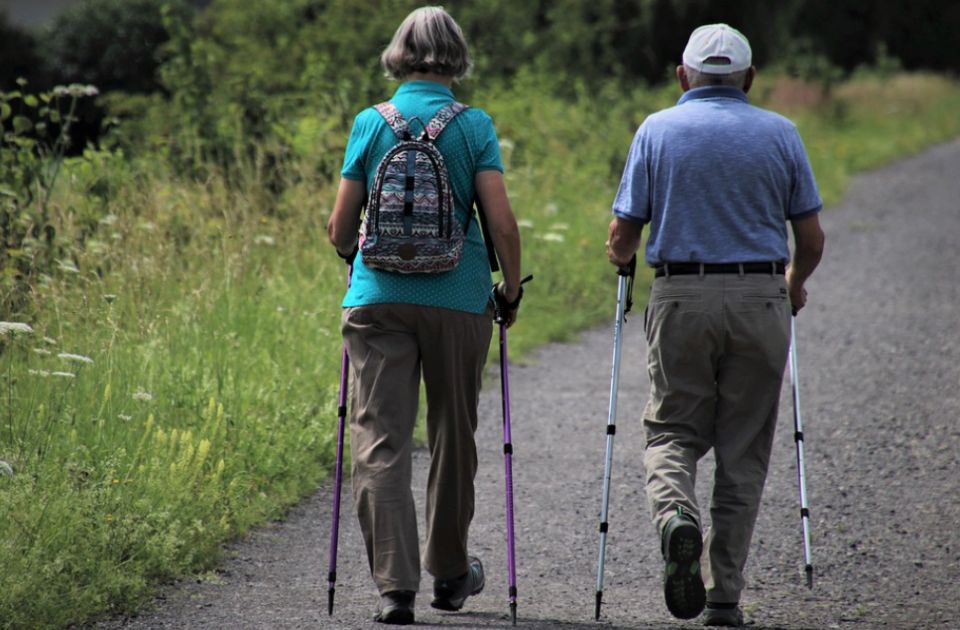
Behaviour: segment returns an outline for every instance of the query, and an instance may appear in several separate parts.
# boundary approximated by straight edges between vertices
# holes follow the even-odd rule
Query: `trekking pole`
[[[614,335],[613,361],[606,433],[606,445],[602,503],[599,528],[600,536],[595,608],[595,619],[599,620],[602,602],[606,540],[608,529],[608,515],[613,449],[617,408],[617,399],[622,339],[622,329],[626,314],[632,308],[632,291],[636,268],[636,255],[627,266],[619,267],[617,272],[619,277]]]
[[[506,314],[501,308],[494,286],[494,318],[499,326],[500,373],[502,401],[505,479],[505,501],[506,523],[509,604],[512,623],[516,627],[517,603],[513,495],[512,466],[512,442],[510,418],[510,404],[508,373],[507,333]],[[521,280],[521,285],[532,279],[532,275]]]
[[[791,339],[789,352],[793,410],[795,431],[794,435],[796,447],[798,470],[798,480],[800,500],[806,582],[808,588],[813,588],[813,569],[811,549],[809,519],[810,515],[807,502],[803,442],[803,434],[800,407],[798,368],[795,316],[791,318]]]
[[[345,344],[343,344],[341,355],[341,369],[338,402],[338,413],[337,442],[335,464],[335,480],[331,530],[328,575],[328,615],[332,615],[334,603],[338,542],[343,460],[345,423],[347,407],[349,360]],[[352,259],[348,259],[347,286],[349,290],[352,271]]]

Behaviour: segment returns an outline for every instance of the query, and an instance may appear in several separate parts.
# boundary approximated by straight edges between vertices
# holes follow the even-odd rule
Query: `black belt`
[[[777,274],[782,275],[786,272],[784,262],[757,262],[735,263],[707,264],[684,262],[686,263],[665,263],[655,266],[655,277],[660,277],[676,275],[724,274]]]

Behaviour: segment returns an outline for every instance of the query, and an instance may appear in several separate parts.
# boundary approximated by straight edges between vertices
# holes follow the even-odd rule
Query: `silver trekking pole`
[[[595,619],[599,621],[603,592],[606,539],[608,531],[608,516],[614,436],[616,431],[617,398],[619,381],[619,372],[621,359],[622,331],[626,313],[630,311],[632,304],[632,290],[636,267],[636,255],[627,266],[618,268],[617,272],[619,277],[614,337],[613,360],[607,423],[606,428],[606,445],[601,510],[599,530],[600,536],[595,607]]]
[[[801,517],[803,540],[806,581],[808,589],[813,587],[813,566],[812,562],[809,520],[810,516],[807,501],[803,441],[803,435],[800,406],[798,369],[795,316],[791,320],[791,338],[789,354],[790,371],[792,391],[792,401],[795,431],[794,436],[796,447],[798,471],[798,479],[801,509]]]

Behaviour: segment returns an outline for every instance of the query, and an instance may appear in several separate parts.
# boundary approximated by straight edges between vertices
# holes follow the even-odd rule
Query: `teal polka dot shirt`
[[[486,249],[476,215],[471,210],[475,194],[474,182],[475,174],[486,169],[504,172],[497,137],[490,115],[480,109],[471,107],[458,115],[449,123],[436,142],[445,159],[454,196],[455,213],[462,225],[471,217],[461,260],[454,270],[437,274],[403,274],[372,269],[364,266],[361,254],[356,257],[351,284],[342,303],[343,308],[383,303],[400,303],[445,308],[479,314],[485,312],[491,289],[492,281]],[[341,174],[343,178],[363,182],[369,193],[380,160],[397,142],[396,136],[378,112],[368,107],[356,116],[346,149]],[[411,81],[401,84],[391,99],[415,132],[428,122],[439,109],[455,99],[453,92],[443,84],[427,81]]]

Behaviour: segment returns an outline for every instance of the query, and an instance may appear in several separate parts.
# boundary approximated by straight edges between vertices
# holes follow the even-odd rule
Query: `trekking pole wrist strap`
[[[496,298],[498,305],[502,310],[511,311],[516,310],[519,306],[523,297],[523,287],[519,286],[518,294],[515,300],[511,302],[507,302],[505,296],[499,291],[495,291]]]

